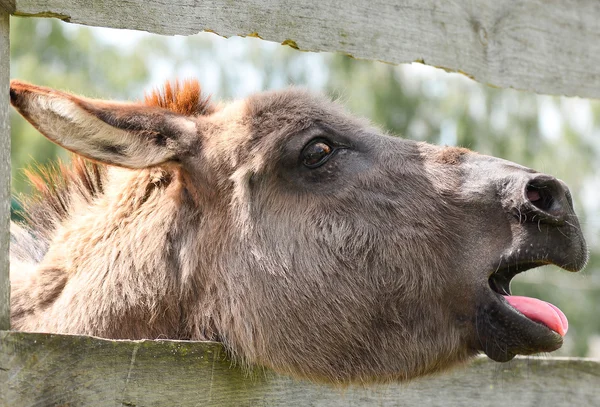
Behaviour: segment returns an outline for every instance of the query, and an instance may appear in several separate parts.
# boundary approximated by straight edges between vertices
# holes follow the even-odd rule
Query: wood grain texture
[[[207,342],[163,341],[109,341],[90,337],[0,332],[0,406],[184,406],[429,406],[512,406],[600,406],[600,361],[577,359],[521,358],[506,364],[499,364],[480,357],[468,366],[437,377],[418,380],[404,385],[397,384],[339,389],[292,379],[265,370],[256,371],[249,375],[231,364],[220,344]]]
[[[9,232],[10,210],[10,135],[9,112],[9,72],[10,68],[9,51],[9,14],[0,8],[0,330],[9,329],[10,319],[10,294],[9,271]]]
[[[13,13],[15,10],[15,1],[13,0],[0,0],[0,10],[5,11],[9,13]]]
[[[354,0],[334,1],[312,0],[243,0],[239,1],[219,0],[206,1],[186,0],[107,0],[90,2],[86,0],[16,0],[16,15],[50,16],[81,24],[142,30],[163,34],[194,34],[200,31],[211,31],[223,36],[250,35],[311,51],[337,51],[361,58],[398,63],[418,61],[451,71],[461,72],[481,82],[500,87],[521,89],[544,93],[600,98],[600,2],[596,0],[530,0],[526,1],[502,0],[443,1],[435,0]]]

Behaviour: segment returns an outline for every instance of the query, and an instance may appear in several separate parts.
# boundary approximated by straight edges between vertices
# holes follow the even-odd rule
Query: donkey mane
[[[145,96],[144,104],[148,106],[155,106],[170,110],[176,113],[188,116],[208,115],[213,113],[216,109],[210,100],[210,96],[203,96],[201,90],[201,86],[198,80],[191,79],[180,81],[177,80],[172,83],[170,81],[166,81],[162,88],[158,88]]]
[[[105,165],[92,162],[79,156],[72,154],[70,164],[60,161],[56,163],[29,169],[24,172],[33,189],[30,195],[24,195],[20,197],[23,208],[23,216],[33,229],[45,235],[50,233],[54,230],[56,223],[65,219],[69,213],[70,202],[74,196],[82,197],[88,203],[95,197],[103,193],[106,169]]]

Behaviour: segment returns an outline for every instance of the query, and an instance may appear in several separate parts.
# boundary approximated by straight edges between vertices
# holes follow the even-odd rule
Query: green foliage
[[[443,144],[464,146],[485,154],[499,156],[559,177],[570,185],[590,245],[591,261],[586,271],[575,276],[549,268],[531,271],[517,277],[513,289],[515,294],[535,296],[557,304],[569,316],[570,330],[562,354],[585,356],[589,352],[588,343],[600,334],[600,262],[598,178],[600,147],[600,103],[573,98],[540,96],[525,92],[494,89],[478,84],[463,76],[417,65],[397,67],[375,62],[355,60],[341,55],[304,53],[276,44],[250,38],[225,40],[209,33],[188,37],[171,37],[74,26],[53,20],[11,18],[11,67],[13,77],[101,98],[140,99],[144,90],[169,78],[194,76],[200,78],[206,90],[216,94],[216,98],[237,97],[256,91],[294,84],[323,90],[338,98],[356,113],[367,117],[383,128],[409,138]],[[48,142],[14,113],[12,123],[13,161],[13,187],[16,192],[28,191],[19,172],[33,162],[44,163],[66,153]]]

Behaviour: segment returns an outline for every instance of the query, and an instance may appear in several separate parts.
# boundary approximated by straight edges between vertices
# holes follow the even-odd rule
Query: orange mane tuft
[[[214,112],[214,107],[210,102],[210,96],[206,97],[202,97],[200,84],[197,80],[191,79],[180,81],[177,80],[172,83],[171,81],[166,81],[163,87],[156,89],[150,93],[145,95],[144,103],[149,106],[155,106],[167,109],[179,114],[188,116],[197,115],[207,115]]]

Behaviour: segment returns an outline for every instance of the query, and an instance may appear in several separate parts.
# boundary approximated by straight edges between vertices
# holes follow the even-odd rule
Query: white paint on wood
[[[460,71],[481,82],[500,87],[509,87],[543,93],[600,97],[600,2],[596,0],[530,0],[526,1],[502,0],[445,1],[435,0],[356,0],[334,1],[312,0],[243,0],[239,1],[153,0],[109,0],[90,2],[86,0],[16,0],[16,14],[58,17],[71,22],[99,26],[143,30],[161,34],[194,34],[200,31],[213,31],[223,36],[252,35],[311,51],[338,51],[362,58],[398,63],[418,61],[452,71]]]
[[[10,141],[9,104],[9,15],[0,7],[0,330],[9,329],[10,321],[10,293],[9,270],[9,230],[10,208]]]
[[[263,370],[255,371],[250,375],[233,366],[220,344],[211,342],[165,341],[111,341],[89,337],[77,336],[0,332],[0,406],[173,406],[419,406],[537,407],[544,406],[600,406],[598,382],[600,375],[600,361],[562,358],[519,358],[501,365],[482,356],[467,366],[439,376],[417,380],[407,384],[394,384],[340,389],[290,378]]]

